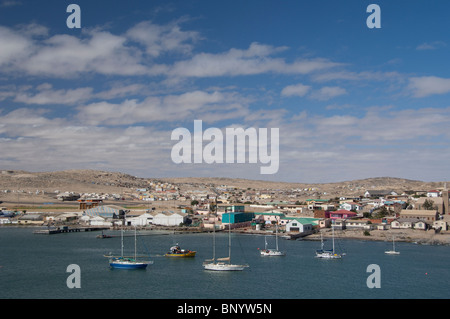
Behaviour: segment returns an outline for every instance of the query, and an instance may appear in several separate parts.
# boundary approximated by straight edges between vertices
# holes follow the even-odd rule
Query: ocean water
[[[0,227],[0,299],[7,299],[184,299],[400,299],[450,299],[450,246],[429,246],[398,242],[395,248],[402,253],[394,257],[384,254],[385,250],[391,249],[392,242],[378,242],[355,240],[337,240],[337,247],[347,254],[340,260],[324,260],[315,258],[315,250],[320,248],[320,241],[304,241],[279,240],[280,249],[285,250],[288,255],[281,257],[261,257],[257,248],[264,248],[264,236],[258,235],[232,234],[232,263],[248,263],[251,267],[239,272],[213,272],[204,270],[201,263],[212,256],[212,234],[148,234],[138,237],[138,253],[150,254],[153,263],[144,270],[119,270],[110,268],[105,254],[120,254],[120,232],[106,232],[119,237],[104,239],[97,239],[98,232],[87,232],[47,235],[33,234],[34,228]],[[198,251],[195,258],[173,259],[162,256],[176,241],[184,248]],[[66,268],[73,263],[81,267],[80,288],[68,288],[66,281],[71,274]],[[216,232],[216,257],[228,255],[228,234]],[[371,263],[380,266],[379,278],[380,288],[368,288],[367,279],[373,274],[366,269]],[[134,232],[130,231],[124,239],[125,254],[132,255],[134,251]],[[267,239],[273,247],[275,242],[272,236]],[[326,248],[330,247],[332,241],[326,241]]]

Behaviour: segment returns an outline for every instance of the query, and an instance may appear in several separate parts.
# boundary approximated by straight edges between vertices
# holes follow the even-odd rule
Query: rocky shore
[[[422,231],[424,230],[406,229],[374,230],[369,231],[366,233],[362,230],[350,230],[341,230],[335,231],[335,238],[352,240],[385,241],[392,241],[394,236],[397,242],[407,242],[428,245],[450,245],[450,231],[444,231],[436,234],[434,230]],[[332,233],[331,229],[322,229],[321,231],[299,238],[301,240],[320,240],[322,232],[323,238],[332,238]],[[265,231],[256,231],[248,228],[246,229],[237,229],[232,231],[235,232],[249,234],[268,235],[273,233]],[[286,236],[289,234],[283,233],[279,233],[280,237]]]
[[[393,237],[399,242],[408,242],[420,244],[439,245],[450,245],[450,232],[445,231],[436,234],[434,230],[422,231],[424,230],[406,229],[391,229],[389,230],[371,230],[366,233],[362,230],[350,230],[336,231],[336,237],[343,239],[371,240],[376,241],[392,241]],[[320,240],[320,233],[316,233],[303,238],[306,240]],[[324,237],[331,237],[331,230],[329,229],[322,232]]]

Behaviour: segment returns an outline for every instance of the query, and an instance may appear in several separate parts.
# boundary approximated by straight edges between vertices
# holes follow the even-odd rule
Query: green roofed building
[[[313,218],[301,218],[287,217],[283,219],[287,221],[286,226],[286,232],[307,232],[312,231],[313,227],[318,225],[319,223],[319,219]]]

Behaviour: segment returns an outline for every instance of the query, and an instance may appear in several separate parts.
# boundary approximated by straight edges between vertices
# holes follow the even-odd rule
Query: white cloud
[[[426,42],[421,44],[416,47],[416,50],[435,50],[446,46],[446,43],[442,41],[434,41],[432,42]]]
[[[384,72],[380,71],[374,72],[369,71],[355,72],[343,70],[344,71],[326,72],[319,73],[312,75],[313,81],[318,82],[323,82],[339,80],[358,81],[376,81],[397,80],[402,80],[402,75],[397,72],[393,71],[389,72]]]
[[[277,121],[264,127],[280,127],[280,173],[270,178],[312,182],[325,182],[348,179],[381,173],[411,176],[412,172],[423,172],[427,174],[432,171],[428,164],[436,161],[436,152],[450,156],[448,145],[450,137],[447,127],[450,120],[450,108],[425,108],[417,110],[410,109],[396,111],[392,108],[371,108],[363,116],[345,115],[309,115],[303,111],[297,116],[291,117],[281,109],[251,112],[242,107],[233,110],[245,114],[234,119],[234,127],[255,127],[255,123],[275,119]],[[0,166],[36,170],[79,168],[84,167],[132,172],[150,176],[173,175],[184,176],[189,168],[189,174],[199,173],[207,175],[214,168],[215,175],[254,178],[262,178],[247,165],[234,165],[212,166],[207,164],[189,166],[176,165],[170,161],[171,141],[171,130],[175,128],[170,122],[162,128],[154,126],[110,126],[106,116],[113,116],[111,121],[120,122],[119,117],[125,117],[126,122],[130,113],[138,112],[148,101],[140,102],[129,100],[117,105],[103,102],[96,107],[80,110],[81,114],[92,118],[103,117],[99,124],[75,118],[71,119],[51,118],[47,110],[19,109],[0,116],[0,148],[8,150],[8,156],[0,157]],[[221,94],[192,91],[187,95],[172,96],[166,100],[160,97],[153,101],[158,107],[172,107],[169,113],[179,120],[189,113],[176,114],[177,107],[186,103],[191,105],[191,110],[196,110],[189,121],[199,114],[209,115],[221,109],[217,108],[208,111],[210,106],[227,100],[226,92]],[[163,116],[147,109],[148,115]],[[132,122],[145,113],[137,113],[136,118],[131,118]],[[204,129],[211,126],[204,123]],[[224,112],[228,115],[233,112]]]
[[[35,54],[21,64],[20,67],[28,73],[35,75],[53,76],[60,77],[72,77],[77,76],[82,73],[98,73],[108,75],[112,74],[121,75],[141,75],[147,72],[146,67],[140,63],[140,55],[139,51],[133,50],[124,45],[126,38],[102,31],[92,31],[86,38],[82,39],[68,35],[56,35],[44,41]]]
[[[22,2],[21,1],[11,0],[4,0],[0,3],[0,7],[9,7],[22,5]]]
[[[423,97],[436,94],[445,94],[450,92],[450,79],[442,78],[434,76],[425,76],[421,77],[414,77],[409,79],[409,83],[408,88],[412,93],[416,97]]]
[[[183,54],[189,54],[193,49],[193,43],[197,42],[200,38],[199,33],[194,31],[182,31],[178,23],[179,22],[173,22],[167,25],[157,25],[149,21],[144,21],[139,23],[127,31],[126,34],[128,38],[144,45],[146,49],[146,53],[153,57],[157,57],[164,53],[171,52],[177,52]]]
[[[216,121],[243,116],[246,114],[245,107],[248,101],[237,94],[233,93],[215,91],[211,93],[197,90],[198,91],[187,92],[179,95],[153,96],[147,97],[142,102],[136,99],[126,100],[120,103],[111,103],[103,101],[78,107],[79,113],[78,115],[79,119],[91,125],[129,125],[137,123],[152,123],[160,121],[170,122],[174,122],[197,118],[206,121]]]
[[[19,71],[29,75],[63,78],[71,78],[86,74],[118,75],[123,76],[164,76],[169,78],[169,83],[188,77],[210,77],[252,75],[269,73],[286,74],[307,74],[317,71],[333,68],[342,64],[325,59],[300,59],[290,62],[276,55],[287,50],[285,46],[276,47],[254,42],[246,49],[233,48],[223,53],[202,53],[192,54],[194,45],[200,38],[199,33],[194,31],[182,31],[177,21],[164,25],[158,25],[145,21],[137,24],[124,33],[117,35],[99,28],[84,30],[79,37],[66,34],[58,34],[50,36],[48,28],[35,24],[17,26],[15,30],[0,26],[0,66],[9,66],[1,71]],[[166,53],[175,59],[173,63],[155,63],[155,59]],[[192,57],[183,60],[187,55]]]
[[[311,87],[300,83],[295,85],[290,85],[286,87],[281,91],[281,95],[284,96],[300,96],[300,97],[304,96],[310,91]]]
[[[339,87],[335,86],[331,87],[330,86],[326,86],[314,91],[310,94],[310,97],[314,99],[323,101],[326,100],[342,95],[347,94],[347,93],[346,89]]]
[[[25,36],[16,31],[0,26],[0,67],[4,68],[18,62],[27,57],[27,52],[31,51],[32,44],[31,40]]]
[[[315,71],[334,67],[340,64],[323,59],[307,60],[299,60],[292,63],[287,63],[284,59],[271,57],[273,55],[287,49],[286,47],[277,47],[256,43],[252,43],[247,50],[235,49],[231,49],[227,52],[215,54],[207,53],[200,53],[193,56],[190,60],[178,61],[168,70],[170,75],[176,77],[203,77],[251,75],[269,73],[296,74],[306,74]]]
[[[50,104],[61,104],[72,105],[78,103],[82,101],[86,101],[92,97],[93,88],[88,87],[65,90],[64,89],[58,90],[52,90],[52,85],[46,84],[48,85],[41,85],[37,88],[39,92],[34,95],[32,95],[29,93],[22,92],[17,94],[14,101],[29,104],[47,105]]]
[[[90,87],[84,87],[72,89],[54,89],[52,84],[48,83],[43,83],[34,88],[32,87],[20,87],[18,88],[14,86],[0,87],[0,100],[10,97],[14,97],[13,101],[27,104],[48,105],[54,104],[71,105],[75,105],[96,99],[109,100],[135,94],[141,94],[144,90],[144,85],[140,84],[127,84],[114,83],[110,89],[98,92],[94,92],[94,88]]]

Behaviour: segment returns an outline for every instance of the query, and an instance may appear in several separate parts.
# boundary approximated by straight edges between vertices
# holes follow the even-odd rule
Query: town
[[[211,181],[193,182],[188,179],[172,182],[161,180],[135,178],[137,183],[122,183],[121,193],[93,192],[77,192],[69,189],[52,191],[44,190],[31,191],[8,189],[0,190],[0,226],[45,226],[49,228],[64,228],[114,229],[126,227],[137,227],[141,229],[161,229],[191,232],[219,231],[227,227],[236,232],[263,233],[274,233],[276,226],[280,236],[287,239],[310,238],[320,231],[325,232],[332,228],[345,231],[349,237],[384,238],[383,232],[396,230],[403,231],[412,230],[403,238],[413,240],[424,236],[438,240],[440,235],[447,235],[449,220],[449,193],[446,183],[432,189],[365,189],[361,187],[334,187],[334,191],[322,191],[319,185],[302,188],[263,188],[271,185],[259,180],[260,188],[249,186],[249,181],[236,181],[236,185],[211,183]],[[2,177],[18,175],[13,171],[3,171]],[[104,185],[111,186],[112,181],[96,183],[100,190]],[[92,179],[100,182],[107,173],[101,173]]]

